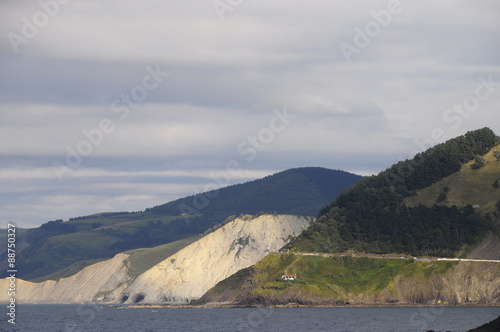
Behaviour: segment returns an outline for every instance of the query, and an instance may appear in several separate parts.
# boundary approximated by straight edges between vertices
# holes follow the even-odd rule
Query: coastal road
[[[500,260],[476,259],[454,258],[449,258],[427,257],[407,257],[403,256],[395,257],[378,255],[368,254],[356,254],[351,257],[364,257],[378,259],[402,259],[400,260],[414,259],[418,261],[446,261],[457,262],[455,261],[462,262],[479,262],[500,263]],[[289,254],[304,256],[330,257],[344,257],[350,255],[342,254],[335,254],[316,252],[289,252]]]

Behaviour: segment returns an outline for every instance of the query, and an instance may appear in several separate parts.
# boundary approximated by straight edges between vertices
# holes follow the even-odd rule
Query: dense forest
[[[287,170],[261,179],[229,186],[222,189],[184,198],[145,210],[157,214],[174,216],[182,212],[193,215],[201,214],[205,217],[215,218],[219,222],[230,215],[268,213],[282,213],[313,216],[317,215],[319,210],[345,189],[357,183],[362,177],[348,172],[317,167],[306,167]]]
[[[471,206],[460,208],[435,205],[431,207],[419,206],[411,208],[402,204],[405,197],[415,194],[416,190],[424,188],[447,176],[459,171],[462,164],[487,153],[499,143],[499,139],[488,127],[466,134],[434,147],[417,155],[414,159],[401,162],[378,174],[364,179],[340,195],[328,206],[321,210],[318,221],[287,247],[300,250],[334,252],[344,251],[350,249],[377,253],[400,252],[423,255],[453,256],[463,245],[476,243],[493,226],[484,218],[476,214]]]

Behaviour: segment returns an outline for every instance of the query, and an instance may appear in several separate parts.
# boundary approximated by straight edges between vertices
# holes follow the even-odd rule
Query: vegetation
[[[104,260],[104,258],[100,258],[102,259],[86,260],[80,261],[73,264],[68,267],[50,274],[39,278],[32,279],[31,282],[42,282],[48,280],[58,280],[62,278],[66,278],[71,276],[77,273],[86,267],[95,264]]]
[[[493,152],[493,156],[495,157],[497,161],[500,161],[500,150],[495,151]]]
[[[129,267],[128,272],[129,276],[133,279],[162,261],[173,255],[177,252],[201,238],[199,236],[193,237],[176,241],[152,248],[145,248],[137,249],[125,252],[125,253],[131,256],[125,260]]]
[[[491,151],[484,156],[487,165],[477,170],[473,170],[470,166],[476,161],[471,161],[463,165],[459,172],[457,172],[436,182],[431,186],[419,190],[409,196],[404,198],[403,203],[408,206],[414,207],[420,204],[430,207],[436,204],[451,206],[455,205],[460,208],[464,208],[468,205],[474,205],[476,212],[482,215],[487,215],[496,211],[495,202],[500,200],[500,191],[494,187],[494,182],[500,178],[500,163],[496,162]],[[446,200],[442,202],[437,202],[441,193],[446,193]]]
[[[215,219],[219,222],[231,215],[249,214],[254,215],[261,213],[283,213],[299,215],[317,215],[320,208],[327,204],[345,189],[357,183],[362,177],[347,172],[316,167],[308,167],[287,170],[261,179],[241,184],[233,185],[219,190],[184,198],[146,210],[156,214],[169,215],[178,215],[182,211],[191,215],[201,215],[201,218],[210,218]]]
[[[475,162],[475,163],[471,165],[471,168],[474,169],[479,169],[486,165],[486,161],[483,157],[478,155],[474,158]]]
[[[340,195],[327,207],[321,210],[319,220],[292,242],[288,247],[294,250],[309,251],[339,252],[349,249],[378,253],[403,252],[419,255],[453,256],[462,246],[477,243],[492,226],[487,219],[477,215],[471,205],[463,207],[434,205],[409,207],[404,202],[405,198],[417,195],[417,190],[428,187],[450,175],[460,171],[462,164],[469,162],[477,155],[484,155],[496,145],[497,137],[490,129],[486,128],[472,132],[436,146],[418,155],[412,160],[402,161],[376,176],[363,179]],[[437,197],[438,201],[445,201],[448,193],[443,190],[445,194]]]
[[[267,256],[252,267],[240,271],[216,285],[207,295],[214,294],[220,294],[229,289],[245,289],[244,284],[253,285],[248,296],[252,298],[269,298],[273,299],[292,296],[297,293],[304,298],[316,298],[335,299],[347,301],[357,294],[378,294],[385,289],[390,289],[396,278],[421,280],[435,274],[443,274],[455,266],[456,262],[423,262],[410,259],[379,259],[373,258],[343,256],[329,257],[304,256],[289,254],[280,254],[274,253]],[[280,277],[286,273],[297,273],[297,279],[293,281],[285,281]]]
[[[273,213],[316,215],[320,208],[329,202],[345,188],[356,183],[361,177],[350,173],[319,168],[301,168],[281,172],[262,179],[223,188],[217,191],[184,198],[140,212],[125,212],[102,213],[72,218],[68,221],[58,220],[48,222],[35,229],[30,229],[16,239],[23,250],[18,251],[17,261],[19,272],[19,277],[28,280],[43,280],[43,275],[52,278],[71,275],[87,265],[86,261],[91,261],[109,258],[120,252],[142,248],[150,248],[207,233],[219,227],[230,216],[235,217],[242,214]],[[1,263],[6,266],[6,255]],[[0,276],[5,278],[5,268]]]

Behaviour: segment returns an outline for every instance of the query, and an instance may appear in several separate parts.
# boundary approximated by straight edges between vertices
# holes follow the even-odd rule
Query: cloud
[[[415,142],[430,138],[433,130],[440,127],[450,138],[487,125],[499,134],[500,87],[493,83],[494,92],[457,127],[444,120],[443,113],[475,92],[479,77],[491,76],[494,82],[500,82],[498,3],[459,1],[400,1],[401,13],[391,16],[390,21],[347,61],[339,46],[342,42],[354,45],[357,31],[365,31],[368,23],[375,22],[374,14],[386,10],[389,2],[380,0],[363,3],[323,0],[306,3],[296,0],[244,1],[225,14],[222,22],[211,1],[120,1],[74,0],[59,8],[58,12],[15,52],[7,37],[0,42],[0,157],[1,208],[9,219],[32,223],[104,210],[142,209],[202,189],[210,179],[210,172],[224,171],[228,161],[237,160],[243,170],[234,176],[233,182],[245,181],[288,168],[311,165],[354,170],[363,174],[375,173],[406,157],[419,146]],[[5,37],[14,32],[22,36],[23,24],[42,10],[38,1],[0,2],[0,29]],[[249,161],[237,148],[269,127],[275,109],[285,109],[296,117]],[[123,117],[113,106],[117,99],[122,111],[127,108],[123,98],[142,88],[150,66],[170,74]],[[53,162],[68,167],[68,154],[85,146],[90,150],[60,183],[54,175]],[[95,131],[103,119],[109,119],[114,129],[100,137]],[[49,198],[60,203],[45,206]],[[99,143],[92,144],[89,132]]]
[[[130,172],[122,171],[115,172],[104,169],[98,169],[78,168],[66,174],[65,178],[83,178],[87,179],[94,178],[111,178],[115,177],[122,178],[153,178],[159,181],[165,178],[190,178],[210,180],[213,176],[221,170],[175,170],[153,171],[150,170]],[[56,179],[53,167],[39,168],[17,168],[0,169],[0,180],[8,181],[27,180],[52,180]],[[232,171],[231,170],[232,180],[248,180],[267,176],[272,172],[262,170],[258,171],[246,170],[241,169]]]

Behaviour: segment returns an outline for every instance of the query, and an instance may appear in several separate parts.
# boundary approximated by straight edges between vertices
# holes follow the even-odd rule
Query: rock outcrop
[[[500,331],[500,315],[498,318],[486,324],[482,325],[482,326],[472,330],[467,331],[470,332],[496,332]]]
[[[282,215],[264,215],[250,220],[237,219],[180,251],[144,273],[131,283],[122,293],[120,298],[128,303],[141,302],[151,303],[172,302],[187,302],[200,297],[217,283],[233,274],[239,270],[253,265],[272,251],[276,251],[285,245],[291,237],[296,236],[309,226],[314,218]]]
[[[500,301],[500,263],[494,262],[462,262],[456,263],[443,273],[434,265],[438,262],[417,262],[405,265],[406,269],[394,269],[387,276],[388,280],[387,286],[382,289],[370,288],[363,291],[349,291],[342,282],[337,284],[333,279],[328,284],[329,290],[337,290],[334,294],[325,291],[318,292],[320,285],[311,280],[300,283],[292,283],[287,286],[274,282],[275,265],[269,264],[276,255],[270,255],[258,265],[241,271],[217,285],[195,303],[201,305],[221,303],[240,306],[249,306],[256,305],[263,306],[292,304],[297,305],[340,305],[344,304],[361,305],[432,305],[439,304],[462,305],[497,305]],[[299,263],[293,263],[299,266],[311,266],[322,263],[311,257]],[[323,268],[322,272],[326,275],[332,273],[333,269]],[[335,271],[341,271],[346,274],[346,267],[342,265],[342,269],[336,266]],[[348,270],[353,274],[357,274],[357,270]],[[358,280],[360,284],[367,280]]]
[[[118,254],[113,258],[87,267],[73,276],[55,281],[51,280],[40,283],[34,283],[17,279],[16,298],[19,303],[80,303],[85,302],[128,303],[149,302],[153,303],[168,302],[183,302],[200,297],[215,284],[241,269],[251,266],[271,252],[280,249],[294,236],[299,234],[310,225],[314,218],[288,215],[263,215],[256,218],[249,216],[236,219],[181,250],[145,272],[133,281],[128,273],[128,254]],[[7,295],[9,287],[9,279],[1,279],[0,287],[0,302],[9,302]]]

